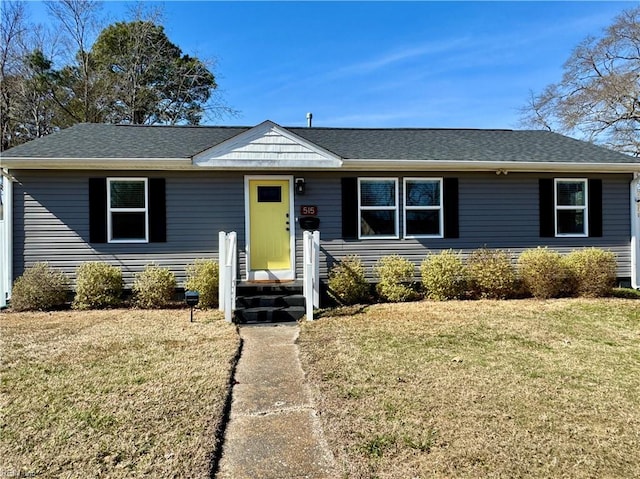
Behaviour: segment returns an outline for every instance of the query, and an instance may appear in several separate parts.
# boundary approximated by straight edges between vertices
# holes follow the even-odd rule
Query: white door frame
[[[249,281],[286,281],[295,279],[295,247],[296,243],[295,238],[294,193],[294,177],[291,175],[245,175],[244,179],[245,201],[245,232],[246,274],[245,279]],[[251,235],[250,206],[250,194],[249,185],[251,180],[287,180],[289,184],[289,221],[290,243],[290,270],[251,270],[251,247],[250,242]]]

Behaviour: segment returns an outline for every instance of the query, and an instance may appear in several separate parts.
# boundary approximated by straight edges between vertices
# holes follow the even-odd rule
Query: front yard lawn
[[[48,313],[0,313],[1,367],[0,476],[58,478],[209,477],[210,461],[217,447],[215,432],[221,422],[230,374],[239,343],[235,328],[221,320],[218,312],[197,312],[195,323],[190,323],[188,310],[112,310],[87,312],[67,311]]]
[[[640,301],[621,299],[526,301],[427,302],[374,305],[363,309],[337,310],[313,323],[304,324],[299,341],[304,368],[316,387],[316,399],[327,440],[348,478],[387,478],[522,477],[621,478],[640,477]]]

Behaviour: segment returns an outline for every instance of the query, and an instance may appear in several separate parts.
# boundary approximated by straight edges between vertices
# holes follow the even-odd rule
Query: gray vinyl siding
[[[88,261],[104,261],[122,268],[126,284],[131,285],[134,274],[150,263],[168,267],[175,273],[180,287],[185,279],[185,267],[198,258],[216,258],[218,249],[218,231],[237,231],[240,241],[240,248],[244,249],[244,185],[243,174],[169,174],[134,172],[119,173],[107,172],[42,173],[22,171],[15,174],[18,180],[14,187],[14,277],[23,273],[25,267],[40,261],[46,261],[53,267],[58,268],[75,280],[75,269],[82,263]],[[166,181],[167,242],[163,243],[132,244],[100,243],[89,243],[88,179],[94,177],[119,177],[164,177]]]
[[[505,249],[511,251],[514,257],[525,249],[540,246],[547,246],[564,253],[583,247],[600,247],[616,252],[618,263],[618,276],[628,278],[631,274],[630,245],[630,182],[633,176],[624,174],[582,175],[520,174],[497,175],[493,173],[421,173],[404,172],[400,174],[381,173],[377,174],[363,173],[358,176],[397,177],[399,181],[400,201],[402,205],[402,177],[455,177],[459,179],[459,238],[425,239],[402,239],[403,215],[402,206],[398,210],[400,216],[399,227],[400,239],[370,240],[343,240],[341,236],[341,178],[323,175],[306,183],[308,194],[304,199],[305,204],[316,204],[319,208],[321,223],[321,276],[325,276],[333,263],[350,254],[358,254],[362,259],[372,280],[372,267],[382,255],[399,254],[408,258],[418,266],[429,252],[437,253],[442,250],[451,248],[466,255],[475,249],[483,247]],[[541,238],[539,231],[539,178],[571,177],[603,179],[603,236],[599,238]],[[317,190],[309,187],[316,181],[323,186]]]
[[[400,253],[419,265],[427,253],[452,248],[465,254],[482,246],[511,250],[515,255],[524,249],[544,245],[566,253],[578,247],[593,246],[609,249],[617,254],[619,277],[630,277],[630,174],[572,175],[570,176],[603,179],[603,238],[539,238],[538,179],[568,176],[545,174],[511,174],[498,176],[493,173],[387,173],[291,172],[292,176],[306,178],[306,193],[294,197],[294,210],[297,217],[301,204],[318,206],[321,240],[321,276],[325,277],[333,263],[350,254],[360,254],[370,274],[372,266],[381,256]],[[245,277],[245,237],[244,172],[238,172],[57,172],[13,171],[17,181],[14,187],[14,276],[20,276],[26,266],[45,260],[74,279],[75,268],[85,261],[104,261],[122,267],[126,283],[131,284],[134,274],[150,262],[168,267],[176,274],[180,287],[184,279],[186,266],[197,258],[217,258],[219,231],[237,231],[239,244],[239,275]],[[342,239],[342,218],[341,176],[371,176],[398,177],[402,199],[402,177],[455,177],[459,179],[459,239],[441,239],[346,240]],[[166,179],[167,242],[143,244],[89,244],[88,179],[94,177],[116,177],[161,177]],[[302,273],[302,231],[296,223],[296,270],[299,278]],[[400,206],[399,232],[402,236],[402,210]]]

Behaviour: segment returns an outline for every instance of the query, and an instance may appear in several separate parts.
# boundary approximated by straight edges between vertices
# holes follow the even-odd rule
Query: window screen
[[[588,231],[587,226],[587,180],[557,179],[555,183],[556,235],[561,236],[586,236]]]
[[[115,179],[111,178],[109,182],[109,212],[108,216],[109,222],[109,241],[122,242],[148,242],[148,216],[147,193],[147,179]]]
[[[360,229],[359,233],[361,238],[373,237],[398,237],[398,222],[397,213],[398,203],[397,199],[398,195],[398,186],[397,179],[375,178],[359,178],[359,215]]]
[[[442,234],[443,223],[442,206],[442,179],[405,178],[404,183],[404,202],[405,206],[404,213],[404,235],[407,237],[422,237],[431,236],[440,237]]]

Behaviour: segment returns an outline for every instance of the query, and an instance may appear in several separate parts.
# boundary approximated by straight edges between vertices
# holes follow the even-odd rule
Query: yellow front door
[[[249,179],[248,184],[249,194],[250,268],[255,274],[253,279],[289,279],[291,269],[291,233],[290,202],[290,179]]]

